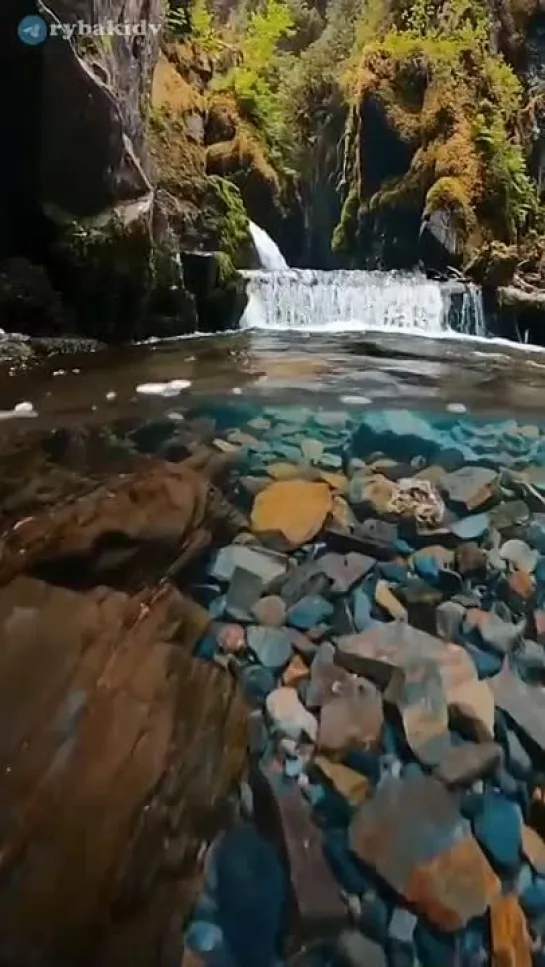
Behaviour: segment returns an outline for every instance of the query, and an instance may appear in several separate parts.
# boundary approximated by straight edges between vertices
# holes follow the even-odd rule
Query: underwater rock
[[[334,761],[322,755],[318,755],[313,759],[313,764],[331,783],[334,788],[353,806],[358,806],[366,800],[371,793],[370,781],[367,777],[344,765]]]
[[[517,898],[513,893],[494,898],[491,905],[490,914],[490,926],[492,963],[506,967],[531,967],[532,963],[531,944],[525,917]]]
[[[519,857],[521,849],[522,823],[520,811],[517,806],[501,794],[490,792],[481,797],[479,808],[473,824],[474,833],[476,838],[496,867],[502,870],[513,871],[519,862]]]
[[[287,558],[280,555],[274,555],[269,552],[237,544],[233,544],[222,548],[217,554],[210,571],[210,575],[217,580],[229,582],[233,579],[234,574],[237,569],[254,576],[262,582],[263,589],[269,586],[283,577],[287,567]]]
[[[280,687],[273,691],[267,696],[266,705],[267,712],[276,728],[285,735],[297,740],[303,735],[308,736],[312,741],[316,740],[318,729],[318,723],[315,717],[302,705],[295,690],[288,687]]]
[[[350,846],[361,861],[373,867],[382,878],[431,922],[443,930],[455,930],[466,925],[470,919],[483,914],[500,888],[499,882],[472,836],[460,828],[461,818],[454,799],[437,780],[417,776],[401,780],[391,779],[380,786],[373,799],[361,806],[351,823],[349,832]]]
[[[252,611],[253,616],[259,624],[271,627],[280,627],[285,624],[286,611],[286,607],[285,603],[281,597],[277,595],[269,595],[262,598],[253,606]]]
[[[269,669],[276,670],[284,668],[290,660],[292,653],[291,640],[287,629],[267,627],[253,625],[248,627],[246,632],[248,648],[262,665]]]
[[[381,696],[371,683],[366,683],[356,694],[336,695],[323,704],[321,711],[317,743],[320,751],[333,756],[340,756],[352,749],[373,750],[379,746],[384,721]]]
[[[302,480],[275,482],[256,497],[252,510],[251,522],[254,532],[262,535],[280,533],[291,548],[299,547],[315,538],[324,525],[326,519],[332,508],[332,498],[330,488],[324,483],[315,483]]]
[[[476,743],[464,742],[463,744],[451,747],[444,755],[433,773],[448,786],[463,785],[468,785],[492,772],[502,758],[502,747],[493,742]]]
[[[496,704],[502,709],[528,740],[539,749],[541,753],[545,752],[545,700],[542,689],[525,683],[505,664],[500,673],[489,680]]]
[[[384,695],[385,702],[395,706],[400,716],[406,741],[413,754],[424,764],[431,766],[438,765],[450,749],[450,738],[448,728],[448,709],[443,689],[440,671],[436,663],[426,660],[405,663],[402,668],[395,668]]]

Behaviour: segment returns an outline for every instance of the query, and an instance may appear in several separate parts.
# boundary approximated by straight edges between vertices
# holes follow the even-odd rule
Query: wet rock
[[[479,963],[484,963],[484,959],[473,961],[462,952],[462,944],[468,936],[468,927],[464,931],[459,939],[432,928],[424,920],[419,919],[414,932],[414,941],[419,963],[423,967],[455,967],[459,964],[465,967],[478,967]]]
[[[340,967],[377,967],[388,967],[388,960],[382,946],[369,938],[359,931],[353,929],[342,931],[338,941],[337,948],[340,959]]]
[[[292,656],[292,648],[290,636],[286,629],[278,628],[270,628],[254,625],[247,628],[247,644],[249,649],[264,667],[274,670],[278,670],[286,666]]]
[[[266,710],[277,729],[287,736],[299,740],[303,734],[315,742],[318,732],[318,723],[315,717],[302,705],[295,690],[288,687],[281,687],[271,692],[266,698]]]
[[[261,577],[243,568],[236,567],[230,582],[225,601],[225,609],[230,616],[239,620],[248,620],[253,606],[259,599],[264,587]]]
[[[222,652],[229,654],[235,654],[244,650],[246,646],[246,637],[245,632],[242,626],[237,624],[225,624],[217,626],[216,637],[217,643]]]
[[[487,556],[486,551],[473,541],[469,541],[460,545],[456,550],[456,565],[459,571],[463,575],[477,573],[486,570]]]
[[[522,852],[525,858],[539,876],[545,876],[545,843],[539,834],[531,827],[524,824],[522,827]]]
[[[466,611],[464,606],[452,601],[442,602],[437,608],[436,613],[437,633],[439,637],[446,641],[455,642],[463,622]]]
[[[545,699],[542,689],[531,685],[527,685],[505,664],[500,673],[494,677],[490,679],[490,685],[497,705],[518,728],[527,739],[543,753],[545,749]]]
[[[542,646],[536,642],[527,639],[517,648],[515,660],[515,664],[522,678],[527,682],[533,684],[540,684],[545,678],[545,652]]]
[[[523,633],[526,624],[525,620],[515,624],[504,620],[494,612],[472,608],[467,611],[465,619],[465,629],[470,630],[475,629],[478,633],[481,641],[484,645],[501,655],[508,653]]]
[[[533,578],[527,571],[519,570],[515,570],[509,574],[507,581],[510,594],[509,600],[514,609],[517,598],[520,602],[528,602],[532,597],[535,590],[535,584]]]
[[[349,482],[347,493],[349,501],[355,505],[368,505],[377,515],[383,515],[391,512],[391,502],[397,493],[397,485],[380,474],[370,476],[366,475],[355,475]]]
[[[360,582],[373,568],[377,562],[374,558],[355,552],[350,552],[345,555],[329,552],[316,560],[316,569],[323,573],[331,582],[331,594],[345,594],[356,584]]]
[[[529,519],[530,513],[528,506],[524,501],[518,500],[507,501],[492,508],[489,513],[493,527],[499,531],[507,529],[517,524],[522,524]]]
[[[357,680],[342,668],[330,661],[320,660],[320,652],[318,652],[311,665],[311,676],[306,698],[306,703],[309,708],[320,708],[327,702],[335,696],[346,695],[353,695],[357,689]]]
[[[482,513],[460,519],[451,524],[451,532],[457,537],[464,541],[472,541],[484,535],[490,526],[490,516],[486,513]]]
[[[368,594],[361,588],[356,588],[353,595],[353,613],[354,631],[361,632],[366,630],[372,625],[373,621],[371,617],[372,602]]]
[[[324,525],[326,519],[332,508],[331,492],[327,484],[309,482],[301,480],[275,482],[256,497],[252,510],[251,521],[254,532],[258,534],[280,533],[290,547],[299,547],[315,538]]]
[[[451,502],[463,505],[468,511],[472,511],[490,499],[493,493],[495,483],[498,475],[496,471],[488,468],[476,466],[462,468],[446,475],[443,479],[441,485],[446,492]]]
[[[494,742],[472,743],[466,742],[461,745],[451,747],[442,758],[435,771],[435,775],[443,781],[447,786],[468,785],[492,772],[502,758],[502,748]]]
[[[246,493],[253,497],[254,497],[268,487],[271,481],[267,477],[251,476],[244,476],[239,479],[240,485]]]
[[[305,657],[309,661],[313,658],[317,651],[317,646],[315,642],[311,641],[309,637],[296,629],[288,628],[288,631],[293,649]]]
[[[405,738],[410,749],[421,762],[430,766],[437,765],[450,749],[450,740],[448,728],[448,710],[443,689],[439,667],[432,661],[424,660],[407,663],[402,667],[394,670],[384,696],[386,702],[396,706],[402,722]]]
[[[522,779],[526,779],[531,771],[532,767],[532,763],[530,757],[522,745],[515,732],[511,729],[506,729],[505,741],[507,745],[507,764],[510,771],[516,778]]]
[[[269,595],[260,599],[252,608],[252,613],[257,622],[262,625],[270,627],[280,627],[285,624],[286,611],[286,607],[285,603],[281,597],[277,595]]]
[[[319,595],[307,595],[290,608],[287,613],[287,624],[302,631],[307,631],[326,621],[333,614],[333,606],[323,597]]]
[[[513,893],[495,898],[491,905],[490,922],[492,957],[492,964],[503,967],[531,967],[532,961],[530,938],[524,914],[516,897]]]
[[[349,833],[350,847],[360,860],[374,868],[383,879],[432,923],[444,930],[455,930],[484,913],[493,897],[499,892],[500,884],[474,839],[462,827],[455,801],[440,783],[433,779],[417,776],[401,780],[389,780],[380,786],[373,799],[361,806],[351,823]]]
[[[308,667],[299,655],[295,655],[291,660],[287,667],[284,671],[282,677],[282,684],[285,686],[295,688],[302,682],[308,679],[310,673]]]
[[[246,699],[251,705],[261,707],[265,702],[268,696],[275,688],[276,682],[275,675],[270,669],[260,665],[247,665],[237,670],[237,673]]]
[[[414,557],[414,568],[419,577],[433,585],[438,580],[441,568],[439,563],[435,557],[431,555],[422,554]]]
[[[285,925],[285,911],[288,894],[288,880],[275,848],[258,834],[252,825],[242,825],[225,833],[220,839],[216,853],[218,922],[230,951],[239,967],[253,967],[257,964],[271,965],[275,962],[281,947]]]
[[[320,595],[326,593],[329,587],[329,579],[317,569],[313,560],[307,560],[291,570],[287,579],[280,589],[281,596],[288,607],[294,605],[304,596]]]
[[[359,806],[371,795],[371,788],[369,779],[360,773],[340,763],[333,761],[322,755],[317,755],[313,761],[313,765],[326,777],[338,793],[344,797],[352,806]]]
[[[254,576],[262,582],[262,589],[269,586],[283,577],[287,567],[287,559],[281,555],[273,554],[264,550],[258,550],[238,544],[233,544],[221,549],[217,554],[210,570],[211,576],[217,580],[228,582],[232,581],[236,568]]]
[[[304,459],[310,463],[318,463],[323,455],[325,449],[324,444],[321,440],[309,438],[303,438],[301,442],[301,449]]]
[[[499,553],[502,558],[518,570],[525,571],[531,574],[535,569],[539,554],[522,540],[513,539],[504,543],[501,547]]]
[[[514,870],[518,864],[521,847],[522,823],[520,811],[516,805],[502,795],[495,793],[487,793],[481,798],[479,810],[474,820],[473,826],[475,837],[488,855],[495,867],[507,871]]]
[[[256,816],[263,831],[280,845],[286,859],[292,890],[296,916],[294,926],[295,934],[301,939],[318,939],[340,929],[346,924],[347,911],[336,882],[323,854],[321,835],[312,818],[311,808],[295,785],[280,793],[271,770],[262,768],[252,771],[250,779],[254,795]]]
[[[408,614],[406,609],[392,592],[387,582],[383,580],[378,580],[375,590],[375,602],[395,620],[404,621],[408,620]]]
[[[371,750],[377,748],[380,742],[384,721],[381,696],[371,683],[366,683],[357,694],[335,696],[322,706],[318,735],[318,747],[320,751],[338,757],[352,749]]]

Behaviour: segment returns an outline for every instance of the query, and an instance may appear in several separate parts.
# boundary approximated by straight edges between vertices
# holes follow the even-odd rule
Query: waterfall
[[[424,274],[375,271],[329,271],[285,269],[281,271],[249,271],[245,273],[248,283],[249,302],[241,323],[242,328],[319,331],[323,332],[376,330],[391,331],[409,331],[417,334],[438,335],[450,330],[473,335],[485,335],[485,330],[480,289],[460,282],[445,283],[429,280]]]
[[[277,245],[263,229],[254,223],[250,221],[250,231],[253,242],[258,255],[261,268],[270,271],[279,271],[289,268]]]

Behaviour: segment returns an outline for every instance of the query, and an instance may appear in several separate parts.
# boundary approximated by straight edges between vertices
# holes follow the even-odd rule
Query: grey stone
[[[255,603],[252,609],[252,614],[259,623],[266,626],[275,627],[280,627],[284,625],[286,614],[286,607],[285,603],[281,597],[277,595],[269,595],[262,598]]]
[[[358,930],[343,930],[338,941],[338,951],[343,967],[388,967],[388,961],[385,951],[382,946],[367,937]]]
[[[502,709],[521,731],[541,752],[545,752],[545,696],[541,688],[524,684],[514,672],[505,664],[500,673],[489,680],[495,700],[497,706]]]
[[[240,567],[236,567],[232,576],[226,598],[226,609],[231,617],[244,620],[249,618],[249,612],[259,599],[263,589],[263,581],[260,576]]]
[[[292,656],[292,646],[290,635],[286,628],[270,628],[253,625],[247,628],[247,645],[249,649],[256,657],[261,664],[268,668],[278,670],[286,666]]]
[[[531,548],[523,540],[513,539],[504,543],[499,551],[501,558],[514,566],[518,569],[533,573],[536,566],[539,555],[538,551]]]
[[[491,772],[498,765],[502,758],[502,748],[494,742],[472,743],[468,742],[461,745],[453,746],[445,753],[435,770],[435,775],[447,785],[469,785],[477,779]]]
[[[465,505],[469,510],[473,509],[483,502],[483,492],[485,500],[487,490],[497,478],[497,472],[490,468],[475,466],[467,466],[448,474],[443,479],[441,485],[448,495],[451,501]]]
[[[350,552],[345,555],[329,552],[316,560],[315,564],[316,570],[326,575],[332,583],[331,590],[332,594],[345,594],[356,584],[362,580],[373,568],[376,563],[376,559],[366,555],[355,552]]]
[[[450,747],[450,737],[448,729],[448,709],[442,685],[440,670],[434,662],[429,660],[417,660],[394,670],[384,696],[387,703],[395,705],[401,718],[407,743],[414,754],[424,765],[435,766],[445,757]]]
[[[440,604],[436,610],[436,624],[438,636],[444,640],[449,641],[455,641],[462,624],[467,609],[461,604],[451,601],[447,601]]]
[[[450,528],[453,534],[463,540],[471,541],[481,537],[490,528],[490,516],[486,513],[479,513],[453,522]]]
[[[524,501],[518,500],[513,500],[501,504],[491,509],[489,514],[493,527],[498,530],[502,530],[517,524],[525,523],[529,519],[530,513],[528,506]]]
[[[388,932],[390,939],[404,945],[408,945],[412,944],[413,935],[417,922],[417,917],[409,911],[401,907],[396,907],[392,915]]]
[[[232,578],[236,568],[240,568],[261,578],[264,587],[268,587],[285,575],[287,568],[287,556],[264,550],[258,550],[239,544],[232,544],[221,549],[216,556],[210,572],[215,579],[229,582]]]

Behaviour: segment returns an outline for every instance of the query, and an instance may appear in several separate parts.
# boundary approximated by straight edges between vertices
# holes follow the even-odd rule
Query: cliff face
[[[8,212],[2,239],[0,326],[10,330],[14,316],[32,334],[72,332],[113,340],[190,331],[197,326],[201,292],[193,290],[180,271],[180,241],[154,188],[159,176],[148,148],[151,88],[158,59],[165,9],[164,0],[54,0],[47,6],[39,3],[39,12],[48,25],[49,35],[40,47],[26,47],[17,39],[14,23],[8,82],[16,90],[23,89],[18,107],[33,105],[36,127],[33,138],[23,145],[22,122],[14,118],[12,136],[8,140],[2,187]],[[232,326],[244,306],[243,286],[214,259],[207,275],[221,304],[222,289],[227,288],[224,325]],[[93,33],[80,30],[78,23],[95,25]],[[23,159],[23,177],[15,164],[16,156]],[[107,32],[111,24],[123,26],[114,34]],[[63,24],[75,29],[69,38]]]

